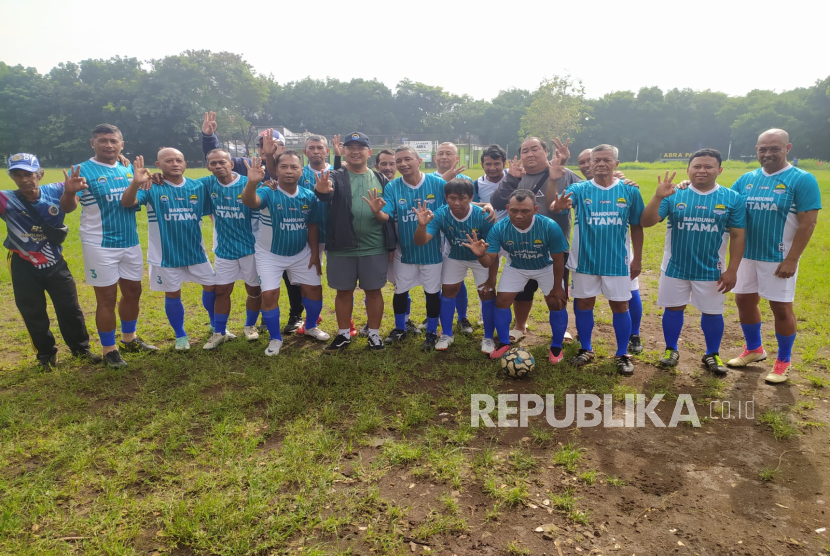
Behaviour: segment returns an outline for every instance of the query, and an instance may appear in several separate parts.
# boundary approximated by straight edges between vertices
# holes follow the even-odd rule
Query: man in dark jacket
[[[340,331],[325,351],[338,352],[351,343],[350,326],[352,315],[354,291],[358,283],[365,293],[368,324],[368,348],[373,349],[384,349],[384,344],[379,334],[384,304],[381,289],[386,283],[390,252],[395,250],[396,238],[394,226],[391,221],[383,224],[377,221],[369,205],[365,201],[371,190],[382,191],[388,182],[386,176],[368,168],[367,163],[372,154],[368,137],[361,132],[352,132],[345,137],[344,145],[346,166],[330,172],[322,172],[315,185],[315,193],[320,201],[327,203],[328,213],[326,236],[327,268],[327,281],[329,286],[336,290],[335,310]]]

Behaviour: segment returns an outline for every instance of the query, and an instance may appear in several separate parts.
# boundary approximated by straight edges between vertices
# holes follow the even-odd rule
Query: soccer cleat
[[[421,351],[433,351],[436,347],[437,342],[438,338],[436,333],[431,332],[427,332],[421,346]]]
[[[304,331],[304,335],[311,337],[319,341],[327,341],[331,339],[331,336],[327,333],[323,331],[318,327],[313,328]]]
[[[509,336],[511,343],[515,343],[521,341],[525,337],[525,333],[520,330],[516,329],[509,330]]]
[[[417,325],[418,329],[422,331],[426,329],[428,321],[427,317],[426,319],[425,317],[421,324]]]
[[[459,320],[458,325],[459,329],[466,334],[473,334],[473,326],[471,322],[466,318]]]
[[[57,362],[56,358],[56,354],[50,355],[52,356],[37,357],[38,365],[38,370],[46,372],[54,370]]]
[[[481,352],[488,355],[494,351],[496,346],[494,340],[491,338],[484,338],[481,343]]]
[[[497,347],[491,352],[490,351],[489,357],[492,359],[499,359],[511,348],[511,344],[507,343],[499,343]]]
[[[788,371],[790,367],[790,362],[786,362],[776,359],[773,369],[765,378],[765,382],[775,384],[786,382],[788,379]]]
[[[385,340],[385,344],[400,342],[407,338],[408,332],[405,330],[397,329],[393,329]]]
[[[644,348],[641,339],[639,335],[632,334],[629,339],[627,351],[634,355],[638,355],[643,352]]]
[[[369,336],[369,332],[368,323],[359,331],[359,336],[363,337],[367,337]]]
[[[255,325],[250,326],[244,326],[243,331],[244,335],[248,341],[254,341],[259,339],[260,334]]]
[[[203,347],[204,350],[211,350],[215,349],[230,339],[225,335],[218,333],[214,333]]]
[[[729,371],[717,353],[712,354],[705,354],[702,358],[703,363],[709,371],[718,376],[725,376]]]
[[[406,322],[406,327],[405,329],[407,333],[416,335],[421,334],[422,331],[420,327],[414,323],[410,318]]]
[[[579,349],[577,355],[573,357],[569,362],[573,365],[579,367],[586,365],[592,361],[595,357],[595,352],[584,349]]]
[[[84,360],[89,363],[97,364],[103,362],[103,357],[90,351],[89,349],[71,353],[73,356],[81,360]]]
[[[117,349],[107,353],[103,355],[103,359],[107,367],[114,368],[120,368],[127,367],[127,363],[122,357],[119,351]]]
[[[227,329],[225,334],[228,340],[232,340],[237,338],[237,336],[228,330]]]
[[[188,336],[176,337],[175,348],[178,351],[185,351],[190,349],[190,345]]]
[[[284,341],[280,339],[271,339],[268,346],[265,350],[265,356],[275,356],[279,354]]]
[[[266,325],[265,324],[261,322],[257,327],[257,331],[258,331],[260,335],[268,334],[268,330]]]
[[[340,351],[346,348],[350,345],[351,341],[351,337],[342,334],[338,334],[334,339],[324,350],[324,352],[329,353],[335,353]]]
[[[557,348],[558,350],[558,354],[554,355],[552,346],[549,350],[549,362],[555,365],[562,361],[564,354],[563,350],[561,348]]]
[[[302,325],[304,324],[304,320],[301,315],[289,315],[289,318],[285,326],[282,331],[282,334],[291,334],[297,332]]]
[[[385,349],[385,345],[379,334],[374,333],[370,334],[367,333],[367,347],[372,350],[380,350]]]
[[[626,355],[621,356],[617,356],[615,363],[616,369],[618,373],[624,376],[630,376],[634,374],[634,366],[630,356]]]
[[[671,368],[676,367],[679,361],[679,351],[667,348],[665,352],[663,357],[658,362],[659,365],[666,368]]]
[[[572,342],[573,340],[573,338],[571,334],[570,333],[566,331],[564,335],[563,340],[565,342]]]
[[[761,347],[755,350],[750,350],[745,347],[742,354],[736,358],[731,359],[725,364],[730,367],[743,367],[755,362],[763,361],[767,358],[767,354],[763,348]]]
[[[305,320],[302,320],[302,321],[301,325],[297,328],[296,333],[299,335],[304,335],[306,330],[305,324]],[[318,315],[317,324],[318,326],[322,321],[322,317]]]
[[[435,349],[439,351],[443,351],[447,350],[454,341],[454,337],[445,334],[440,337],[435,345]]]
[[[122,344],[121,348],[128,352],[133,353],[144,351],[151,352],[159,350],[156,346],[146,343],[143,339],[136,335],[131,341],[125,343],[122,339],[121,344]]]
[[[350,337],[354,337],[358,335],[358,332],[355,326],[354,321],[353,319],[350,319]]]

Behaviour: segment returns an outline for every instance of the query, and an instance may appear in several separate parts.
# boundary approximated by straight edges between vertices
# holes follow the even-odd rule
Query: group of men
[[[809,242],[821,204],[816,177],[787,163],[790,142],[784,130],[764,131],[756,147],[761,168],[743,175],[730,189],[716,183],[722,169],[720,153],[712,149],[697,150],[689,160],[686,183],[674,184],[675,174],[660,177],[655,195],[646,206],[637,186],[620,175],[617,148],[604,144],[582,152],[577,159],[584,180],[565,167],[569,147],[555,139],[552,157],[541,138],[527,138],[510,165],[501,146],[489,145],[480,156],[485,175],[475,180],[464,175],[455,144],[443,143],[436,150],[436,173],[422,173],[420,155],[408,145],[374,154],[367,136],[358,131],[334,140],[335,166],[329,166],[329,144],[323,136],[308,136],[303,151],[309,162],[304,167],[300,153],[286,149],[280,134],[270,129],[259,136],[257,157],[238,159],[219,147],[214,113],[207,113],[201,130],[209,176],[196,180],[185,177],[185,157],[175,148],[160,149],[153,175],[139,155],[131,165],[122,159],[123,138],[116,126],[96,125],[90,143],[95,156],[71,169],[63,183],[38,186],[43,173],[34,155],[20,153],[10,159],[9,172],[19,191],[0,193],[0,216],[6,219],[14,295],[43,367],[54,366],[56,349],[46,314],[45,291],[53,298],[62,334],[73,353],[94,360],[74,284],[59,247],[64,215],[82,205],[80,232],[86,280],[96,291],[96,323],[105,362],[112,367],[127,366],[119,351],[157,351],[136,334],[143,264],[136,226],[136,212],[146,205],[149,225],[148,263],[151,290],[164,292],[166,313],[180,351],[190,349],[180,292],[184,281],[200,284],[212,334],[203,349],[215,349],[233,336],[227,329],[234,283],[243,279],[247,293],[244,337],[257,340],[259,315],[269,335],[268,357],[280,354],[283,333],[298,332],[327,344],[326,353],[345,350],[357,334],[354,323],[354,291],[359,287],[365,294],[367,348],[380,349],[424,332],[422,349],[444,351],[453,344],[456,313],[460,332],[471,333],[464,280],[471,271],[481,306],[483,333],[481,351],[496,360],[524,336],[535,291],[541,289],[548,309],[551,334],[548,362],[559,364],[568,335],[567,299],[572,298],[579,350],[571,362],[579,367],[594,361],[592,338],[596,297],[602,293],[611,307],[616,344],[615,363],[620,375],[634,373],[631,356],[644,350],[638,330],[642,312],[637,278],[642,268],[643,228],[668,220],[658,296],[667,350],[660,364],[673,368],[679,361],[678,341],[687,303],[699,308],[707,348],[701,362],[715,375],[767,358],[761,343],[760,297],[768,300],[774,316],[779,355],[766,381],[785,382],[796,329],[792,307],[799,258]],[[724,364],[720,357],[725,293],[734,291],[746,342],[744,353]],[[323,252],[328,286],[335,290],[336,335],[321,330]],[[385,341],[379,336],[384,307],[382,287],[392,281],[394,326]],[[427,319],[421,327],[410,321],[410,291],[420,285],[425,293]],[[214,220],[213,266],[202,241],[201,223],[205,216]],[[288,324],[280,328],[279,292],[283,280],[291,303]],[[121,338],[117,346],[115,309],[118,289]]]

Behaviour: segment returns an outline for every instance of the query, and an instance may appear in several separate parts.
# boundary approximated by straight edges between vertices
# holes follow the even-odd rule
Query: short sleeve
[[[392,187],[385,187],[383,193],[383,197],[385,204],[382,209],[382,211],[391,217],[396,217],[396,208],[397,204],[395,201],[395,197],[394,192]]]
[[[639,225],[640,223],[641,216],[645,208],[643,200],[639,190],[635,188],[631,187],[633,191],[632,198],[632,206],[629,215],[629,225]]]
[[[739,195],[735,195],[730,209],[730,213],[727,222],[727,227],[732,228],[747,228],[747,222],[746,205],[743,199]]]
[[[308,198],[307,202],[309,206],[309,213],[308,223],[323,224],[323,220],[322,203],[318,202],[317,198],[312,193]]]
[[[257,189],[256,192],[257,195],[260,199],[260,205],[259,210],[266,209],[270,207],[271,201],[271,195],[273,194],[273,190],[266,186],[264,186]]]
[[[151,201],[151,197],[150,190],[139,189],[136,195],[136,198],[139,206],[144,206]]]
[[[443,210],[439,209],[440,210],[435,211],[433,220],[428,223],[426,229],[427,233],[433,237],[436,237],[442,229],[444,222],[444,215],[447,213]]]
[[[550,247],[550,253],[554,254],[567,251],[569,248],[567,241],[559,225],[551,220],[547,225],[547,231],[548,243]]]
[[[804,212],[814,210],[819,210],[822,208],[820,191],[817,180],[812,174],[806,173],[802,177],[797,184],[795,190],[794,199],[795,207],[797,212]]]
[[[744,175],[738,178],[733,184],[730,189],[737,192],[737,193],[742,194],[744,190],[744,179],[746,175],[745,173]]]
[[[498,254],[501,249],[501,239],[500,228],[497,226],[492,228],[490,232],[487,235],[487,240],[486,240],[488,244],[487,253],[493,253]]]
[[[486,216],[482,219],[482,223],[480,227],[481,235],[483,237],[487,237],[494,226],[494,223],[489,221]]]
[[[661,220],[661,221],[667,217],[671,211],[671,203],[668,197],[661,200],[658,210],[658,214]]]

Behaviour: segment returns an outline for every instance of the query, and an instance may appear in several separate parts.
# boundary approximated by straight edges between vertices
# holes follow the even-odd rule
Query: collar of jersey
[[[706,196],[711,194],[715,192],[721,187],[720,185],[716,183],[714,187],[709,191],[707,192],[702,192],[690,184],[689,188],[697,194],[702,196]]]
[[[300,190],[299,186],[297,186],[297,189],[293,195],[289,193],[283,189],[278,185],[277,188],[279,192],[290,198],[295,198],[299,194]]]
[[[604,191],[607,191],[613,188],[621,182],[621,180],[617,179],[616,179],[614,183],[607,187],[604,187],[596,183],[593,177],[590,181],[591,185],[592,185]]]
[[[221,183],[217,177],[217,181],[221,187],[229,187],[234,185],[239,181],[240,177],[239,173],[233,172],[233,175],[237,176],[232,180],[232,181],[227,184],[226,185]]]
[[[187,183],[187,178],[183,178],[183,182],[180,184],[174,184],[166,179],[164,179],[164,183],[165,183],[175,188],[180,188],[186,185]]]
[[[307,164],[305,168],[309,169],[312,172],[316,175],[320,175],[323,171],[329,171],[331,167],[330,163],[326,163],[324,169],[320,170],[321,171],[315,170],[309,166],[311,164]]]
[[[760,168],[764,176],[769,177],[775,176],[780,174],[792,168],[793,167],[789,162],[785,167],[778,171],[771,174],[769,174],[762,168]]]
[[[92,156],[89,160],[95,164],[101,166],[108,168],[115,168],[121,163],[117,162],[111,165],[101,162],[94,159]]]
[[[531,224],[527,229],[523,230],[520,229],[513,225],[511,221],[510,225],[518,232],[523,234],[527,233],[534,227],[536,220],[537,216],[535,214],[531,223]]]
[[[411,189],[418,189],[424,183],[426,175],[422,173],[421,174],[421,178],[417,185],[410,185],[401,175],[401,180],[405,186]]]
[[[472,203],[469,207],[468,213],[467,214],[464,218],[460,219],[456,218],[455,216],[449,208],[449,204],[447,209],[451,217],[458,222],[463,222],[467,220],[471,215],[474,209]]]
[[[503,170],[503,174],[502,178],[503,179],[498,182],[493,182],[489,180],[486,176],[486,174],[480,177],[479,179],[483,182],[489,183],[490,184],[497,185],[501,183],[501,182],[507,174],[507,170]]]

